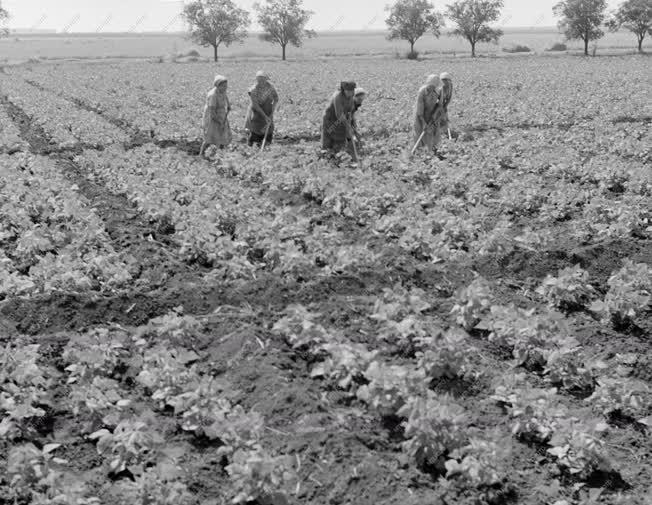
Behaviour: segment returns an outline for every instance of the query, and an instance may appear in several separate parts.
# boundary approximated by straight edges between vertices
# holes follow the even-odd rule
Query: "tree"
[[[427,31],[431,31],[438,38],[440,34],[440,30],[444,23],[443,16],[434,11],[434,6],[427,0],[397,0],[395,4],[386,8],[390,13],[389,17],[386,21],[389,31],[388,40],[407,40],[410,44],[410,53],[414,55],[414,46],[417,40],[423,36]]]
[[[478,42],[497,42],[503,34],[503,30],[491,28],[489,24],[498,20],[503,4],[503,0],[458,0],[451,5],[447,5],[447,16],[457,24],[457,28],[450,33],[453,35],[458,36],[468,40],[471,45],[472,52],[472,56],[475,57],[475,47]]]
[[[588,56],[588,46],[590,41],[599,39],[605,34],[600,27],[605,20],[606,0],[564,0],[555,5],[553,9],[554,14],[562,19],[557,23],[560,29],[568,40],[579,39],[584,40],[584,54]]]
[[[230,0],[194,0],[184,6],[183,16],[189,25],[189,36],[193,41],[202,46],[212,46],[214,50],[214,61],[218,62],[218,47],[223,44],[228,47],[235,42],[242,42],[247,36],[246,30],[250,23],[249,13],[238,7]]]
[[[643,52],[642,45],[646,35],[652,35],[652,0],[628,0],[621,4],[607,24],[610,30],[615,31],[623,27],[632,32],[637,36],[638,44],[638,51]]]
[[[312,16],[313,12],[303,9],[302,0],[266,0],[265,4],[255,3],[254,8],[258,13],[258,21],[265,32],[260,35],[261,40],[280,45],[282,49],[282,59],[286,61],[286,49],[288,45],[300,48],[305,37],[310,38],[316,36],[314,31],[305,29],[306,25]]]
[[[0,25],[6,21],[9,17],[9,13],[2,7],[1,0],[0,3]],[[0,27],[0,36],[2,36],[8,34],[8,29],[4,27]]]

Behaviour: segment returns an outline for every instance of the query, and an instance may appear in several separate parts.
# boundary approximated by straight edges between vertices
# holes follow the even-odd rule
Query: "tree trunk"
[[[584,55],[587,56],[589,55],[588,49],[589,41],[588,37],[584,39]]]
[[[472,53],[472,57],[476,57],[475,46],[476,48],[476,42],[471,42]]]
[[[638,52],[641,53],[643,52],[642,46],[644,39],[644,34],[638,36]]]
[[[286,61],[286,44],[283,44],[282,47],[282,60],[285,61]]]
[[[415,42],[411,41],[410,42],[411,47],[411,51],[410,51],[412,55],[414,52],[414,46]]]
[[[213,45],[214,51],[214,62],[218,62],[218,47],[217,45]]]

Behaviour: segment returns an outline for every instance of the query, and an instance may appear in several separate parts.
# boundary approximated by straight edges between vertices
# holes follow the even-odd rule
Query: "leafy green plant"
[[[131,405],[132,401],[125,391],[121,389],[119,383],[115,380],[102,377],[95,377],[89,382],[76,383],[71,385],[67,401],[73,415],[78,416],[83,413],[91,414],[91,425],[101,423],[107,426],[115,426],[125,409]]]
[[[594,295],[595,291],[592,286],[588,283],[589,277],[589,273],[577,265],[571,268],[567,268],[560,270],[557,277],[549,275],[545,278],[542,284],[536,291],[548,302],[551,307],[566,310],[571,310],[584,307]]]
[[[581,361],[575,349],[564,348],[551,351],[547,357],[547,362],[543,372],[547,381],[559,388],[570,392],[583,394],[592,392],[596,384],[596,378],[601,365],[596,363],[592,364],[586,364]]]
[[[434,337],[428,337],[422,341],[423,351],[417,351],[418,367],[424,370],[427,378],[432,380],[460,378],[470,373],[471,369],[470,358],[473,354],[475,349],[469,343],[468,335],[463,331],[457,331],[450,329]]]
[[[189,384],[190,388],[185,392],[171,399],[169,404],[174,407],[176,415],[181,415],[181,429],[192,432],[199,436],[205,436],[212,440],[219,440],[225,445],[219,451],[228,456],[238,449],[256,447],[263,431],[264,423],[262,416],[254,411],[246,412],[243,407],[232,403],[230,397],[234,394],[226,386],[216,379],[204,376],[198,384]]]
[[[34,505],[101,505],[98,498],[88,496],[88,492],[85,485],[77,479],[69,477],[63,470],[68,461],[58,457],[53,454],[62,444],[46,444],[40,449],[32,444],[26,444],[13,447],[9,452],[7,463],[7,475],[10,480],[9,484],[15,500],[27,500]]]
[[[411,397],[425,391],[425,375],[422,369],[413,370],[404,366],[394,365],[385,365],[377,361],[373,361],[364,373],[365,379],[370,383],[360,387],[356,394],[358,398],[366,403],[381,416],[390,416],[397,415],[399,411],[408,401]]]
[[[180,349],[170,349],[161,345],[144,352],[142,368],[136,379],[151,395],[152,399],[158,402],[161,408],[170,405],[173,398],[183,393],[188,384],[198,382],[200,378],[197,371],[196,366],[186,366],[190,363],[198,359],[198,355],[192,351],[188,351]]]
[[[606,416],[618,413],[622,416],[632,418],[637,420],[652,413],[652,391],[644,382],[629,378],[623,377],[614,377],[602,376],[597,379],[597,386],[592,394],[586,401],[592,405]]]
[[[135,477],[134,482],[127,482],[124,498],[134,505],[195,505],[197,502],[184,483],[176,477],[169,477],[161,473],[158,468],[148,468],[143,474]]]
[[[164,441],[161,435],[157,433],[150,420],[143,418],[134,418],[121,420],[112,432],[107,429],[101,429],[88,436],[89,440],[97,440],[97,452],[109,459],[109,474],[118,474],[126,470],[135,475],[141,475],[144,471],[144,464],[151,459],[153,454]]]
[[[571,349],[577,346],[577,342],[569,336],[570,332],[562,315],[555,312],[549,312],[537,314],[536,309],[525,310],[514,306],[492,306],[490,314],[475,328],[490,331],[489,340],[511,350],[518,366],[524,366],[529,369],[541,369],[546,365],[548,356],[551,351],[564,348]]]
[[[590,306],[591,310],[601,315],[605,323],[612,322],[617,326],[625,326],[649,307],[652,297],[652,268],[644,263],[635,264],[632,260],[626,259],[621,269],[610,277],[608,281],[609,289],[603,301],[596,301]]]
[[[406,441],[402,443],[402,448],[419,468],[433,467],[442,461],[444,455],[462,446],[466,438],[465,429],[468,422],[468,416],[462,407],[449,397],[443,396],[439,397],[430,392],[427,396],[420,396],[410,397],[407,401],[397,412],[398,416],[406,418],[403,424]]]
[[[585,424],[580,424],[571,419],[567,419],[559,425],[549,443],[552,447],[546,451],[555,457],[558,465],[580,480],[586,480],[596,471],[610,473],[613,469],[612,465],[604,450],[604,443],[597,437],[606,430],[606,425],[599,423],[592,429]]]
[[[310,375],[314,378],[324,378],[333,383],[339,388],[345,390],[352,390],[356,383],[361,383],[364,379],[364,373],[372,362],[376,359],[379,351],[369,351],[363,344],[333,343],[327,343],[319,347],[327,356],[325,360],[315,365],[311,371]]]
[[[68,364],[65,369],[69,375],[67,382],[71,384],[81,381],[91,381],[98,376],[109,378],[114,378],[120,368],[126,367],[130,360],[130,356],[126,340],[126,335],[104,328],[98,328],[81,335],[76,336],[70,339],[63,351],[63,361]]]
[[[283,336],[294,349],[316,351],[324,344],[338,339],[332,335],[321,325],[317,321],[321,316],[321,314],[309,312],[303,305],[291,305],[284,310],[286,315],[274,324],[273,329],[275,333]]]
[[[145,338],[150,336],[158,340],[162,338],[166,338],[173,344],[187,344],[189,340],[196,338],[203,328],[203,323],[192,315],[183,315],[183,307],[177,307],[167,314],[150,320],[146,326],[139,328],[136,336],[140,338]]]
[[[565,409],[559,405],[556,388],[546,390],[530,388],[526,386],[522,387],[498,386],[492,398],[508,410],[509,414],[515,421],[512,427],[512,433],[519,439],[541,443],[545,443],[549,441],[559,425],[560,420],[564,419],[566,415]]]
[[[468,331],[475,327],[482,317],[491,306],[493,298],[489,284],[483,277],[476,277],[468,287],[459,289],[455,295],[455,304],[450,312],[454,315],[457,323]]]
[[[255,501],[262,503],[271,498],[279,495],[284,496],[283,488],[296,479],[295,473],[292,469],[292,458],[287,456],[273,457],[263,450],[258,449],[254,450],[239,450],[234,453],[231,462],[226,468],[234,488],[233,504],[243,504]]]
[[[498,443],[477,438],[470,438],[467,444],[452,451],[445,465],[447,471],[446,478],[460,480],[466,485],[477,488],[493,486],[502,482],[505,478],[504,462],[508,451],[507,447],[499,445]]]
[[[46,415],[44,408],[52,405],[51,385],[54,377],[54,371],[48,370],[40,366],[37,362],[39,358],[39,345],[27,345],[19,347],[13,347],[8,344],[0,358],[0,439],[4,438],[13,439],[28,435],[34,431],[34,425],[31,421],[42,417]]]

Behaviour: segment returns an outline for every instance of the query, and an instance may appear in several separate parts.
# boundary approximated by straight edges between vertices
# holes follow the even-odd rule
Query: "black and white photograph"
[[[0,505],[652,505],[652,0],[0,0]]]

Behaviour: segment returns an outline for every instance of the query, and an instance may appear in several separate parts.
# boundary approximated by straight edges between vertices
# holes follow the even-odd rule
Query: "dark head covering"
[[[356,83],[353,81],[342,81],[340,85],[341,92],[342,91],[355,91],[356,87]]]

